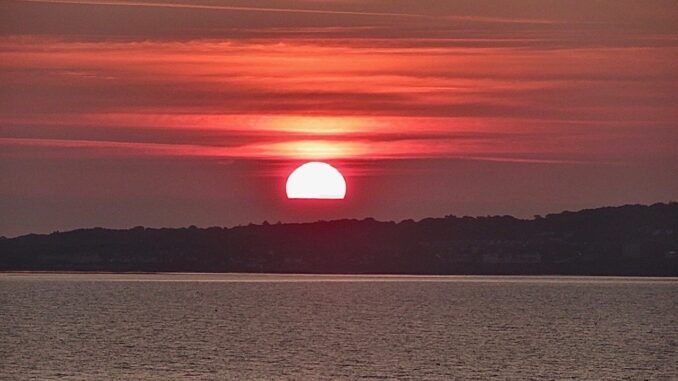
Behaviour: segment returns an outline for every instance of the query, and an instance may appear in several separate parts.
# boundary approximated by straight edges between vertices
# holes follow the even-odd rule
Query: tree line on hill
[[[14,238],[0,238],[0,271],[222,272],[434,274],[510,274],[639,275],[678,276],[678,203],[662,203],[649,206],[631,205],[558,213],[527,220],[508,216],[427,218],[420,221],[382,222],[370,218],[361,220],[350,219],[304,223],[248,225],[229,228],[182,228],[178,229],[137,227],[125,230],[94,228],[40,235],[32,234]]]

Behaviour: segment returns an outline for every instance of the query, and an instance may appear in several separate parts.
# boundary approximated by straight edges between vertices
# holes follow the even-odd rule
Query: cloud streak
[[[360,11],[354,11],[323,9],[293,8],[259,7],[218,5],[174,2],[115,1],[95,0],[11,0],[22,2],[31,3],[98,6],[133,7],[179,9],[246,12],[281,13],[345,16],[361,16],[385,18],[408,18],[426,20],[490,23],[509,24],[562,24],[562,21],[546,19],[509,18],[471,15],[436,15],[416,13]]]
[[[222,146],[211,144],[160,143],[96,140],[28,138],[0,138],[0,146],[7,148],[0,157],[29,158],[32,152],[39,152],[43,158],[50,157],[56,159],[101,158],[162,157],[197,158],[247,160],[267,160],[278,161],[282,159],[295,160],[349,160],[430,159],[459,159],[502,162],[542,164],[582,164],[592,162],[579,159],[569,159],[567,155],[557,155],[553,153],[535,152],[517,154],[513,152],[495,152],[496,146],[483,143],[484,138],[446,139],[417,136],[413,139],[379,139],[372,136],[369,140],[355,139],[322,140],[312,139],[296,140],[292,137],[286,141],[261,142],[232,146]],[[428,150],[422,150],[422,146],[428,146]]]
[[[129,1],[108,1],[66,0],[13,0],[16,1],[35,3],[58,4],[83,5],[116,6],[131,7],[159,8],[182,9],[204,10],[227,11],[252,12],[281,13],[310,14],[333,15],[361,16],[382,17],[438,19],[439,17],[408,13],[386,12],[338,11],[340,10],[329,10],[294,8],[249,7],[243,6],[229,6],[188,3],[166,2],[153,3],[151,2]]]

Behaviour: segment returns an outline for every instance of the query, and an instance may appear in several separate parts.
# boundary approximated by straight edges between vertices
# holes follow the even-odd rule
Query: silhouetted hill
[[[656,275],[678,275],[678,203],[648,205],[630,205],[552,214],[530,220],[517,219],[509,216],[428,218],[420,221],[380,222],[372,219],[324,221],[315,223],[250,225],[231,228],[207,228],[157,229],[138,227],[126,231],[98,228],[0,239],[0,270],[97,271],[281,272],[310,273],[509,274]]]

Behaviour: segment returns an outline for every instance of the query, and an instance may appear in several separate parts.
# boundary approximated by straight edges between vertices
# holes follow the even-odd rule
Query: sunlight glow
[[[367,118],[349,117],[344,116],[340,117],[297,116],[272,116],[265,118],[259,118],[259,124],[266,130],[300,133],[316,135],[347,134],[370,130],[374,122]]]
[[[357,142],[341,141],[303,140],[297,140],[271,144],[264,147],[267,151],[279,156],[300,159],[316,160],[321,159],[328,159],[352,157],[358,156],[366,152],[366,147],[362,144]]]
[[[346,192],[346,183],[343,176],[337,169],[326,163],[320,162],[309,162],[302,165],[293,171],[287,179],[286,188],[287,197],[290,199],[344,199]]]

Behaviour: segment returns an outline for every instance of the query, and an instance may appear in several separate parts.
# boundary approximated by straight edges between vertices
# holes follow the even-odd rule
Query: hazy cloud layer
[[[268,213],[297,220],[292,209],[275,204],[249,214],[256,199],[238,196],[235,178],[252,177],[251,187],[271,190],[269,182],[280,182],[291,165],[310,158],[331,160],[354,178],[353,184],[369,183],[369,192],[389,200],[408,199],[384,218],[420,215],[417,211],[492,210],[521,213],[603,202],[606,188],[612,202],[662,201],[678,193],[678,187],[666,174],[678,170],[678,69],[678,9],[672,1],[511,1],[438,2],[384,1],[258,1],[254,7],[250,1],[13,1],[0,2],[0,169],[4,175],[0,181],[0,213],[13,216],[0,224],[0,234],[59,228],[59,223],[30,227],[37,215],[28,204],[89,197],[83,184],[102,179],[77,170],[85,160],[101,165],[102,176],[134,163],[153,172],[170,163],[191,162],[162,178],[162,182],[186,181],[188,169],[203,166],[210,176],[224,175],[222,201],[233,208],[228,216],[207,213],[202,220],[229,224],[258,219]],[[150,217],[181,197],[188,220],[212,190],[198,188],[167,198],[155,187],[146,194],[139,178],[133,176],[110,188],[127,197],[158,197],[144,213]],[[506,186],[494,171],[499,168],[526,179],[514,186],[535,198],[497,194],[472,185],[450,197],[445,189],[456,184],[452,173],[491,187]],[[550,188],[560,181],[540,167],[565,172],[581,190],[555,196],[539,193],[527,186]],[[343,208],[337,216],[379,214],[378,198]],[[104,204],[99,212],[88,211],[82,225],[105,224],[112,207]],[[438,171],[435,178],[422,169],[403,175],[397,163],[414,163]],[[587,175],[607,168],[617,183],[599,184]],[[387,188],[402,175],[421,184],[423,195],[408,185]],[[46,215],[57,215],[56,206],[44,206]],[[60,174],[71,186],[56,187]],[[52,176],[37,170],[41,165],[56,172]],[[112,206],[122,199],[107,193]],[[150,223],[163,225],[163,218],[149,219]],[[41,189],[52,189],[49,197]]]

